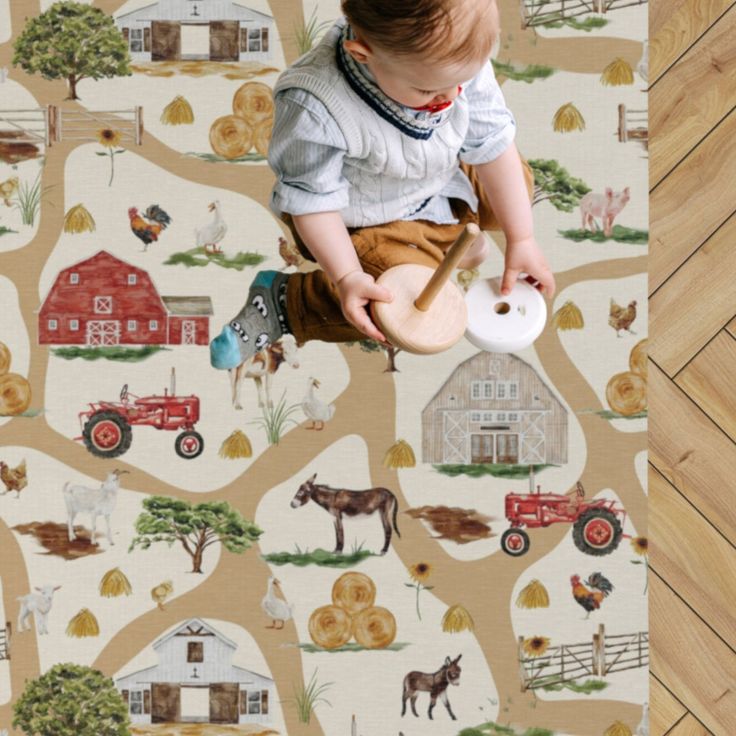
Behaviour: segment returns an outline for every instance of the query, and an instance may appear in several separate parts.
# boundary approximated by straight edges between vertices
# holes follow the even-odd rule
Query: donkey
[[[384,546],[380,554],[384,555],[390,546],[392,535],[391,513],[394,531],[401,537],[397,524],[398,502],[394,494],[389,490],[381,487],[358,491],[332,488],[326,485],[314,484],[316,473],[300,486],[291,503],[291,508],[297,508],[312,500],[331,514],[334,518],[336,541],[335,553],[342,553],[344,544],[343,514],[352,517],[363,515],[370,515],[378,511],[380,514],[385,536]]]
[[[407,674],[403,682],[402,711],[401,716],[405,716],[407,700],[411,701],[411,709],[414,715],[419,717],[415,706],[419,692],[428,692],[430,696],[430,703],[428,711],[429,719],[433,719],[432,712],[439,696],[452,719],[457,720],[451,708],[447,694],[448,685],[459,686],[461,669],[458,663],[461,658],[462,654],[453,660],[447,657],[443,666],[436,673],[425,673],[414,671]]]

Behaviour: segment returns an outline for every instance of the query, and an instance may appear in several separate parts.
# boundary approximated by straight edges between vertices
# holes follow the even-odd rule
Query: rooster
[[[610,302],[609,321],[609,325],[615,329],[617,333],[617,337],[621,337],[620,330],[626,330],[633,335],[637,334],[629,328],[636,318],[637,312],[636,308],[637,304],[636,300],[632,300],[626,308],[619,305],[611,298]]]
[[[19,498],[20,493],[27,485],[27,480],[26,463],[24,459],[16,468],[11,468],[4,462],[0,460],[0,478],[7,489],[0,496],[10,491],[16,491],[16,498]]]
[[[582,585],[580,576],[576,575],[571,576],[572,593],[576,602],[587,611],[586,620],[591,612],[599,609],[604,599],[613,591],[614,587],[612,583],[600,572],[594,572],[589,577]]]
[[[159,235],[171,222],[171,217],[161,208],[157,204],[153,204],[146,209],[142,216],[138,214],[138,209],[134,207],[128,208],[128,213],[131,229],[134,235],[140,239],[144,244],[144,251],[147,251],[149,244],[158,240]]]

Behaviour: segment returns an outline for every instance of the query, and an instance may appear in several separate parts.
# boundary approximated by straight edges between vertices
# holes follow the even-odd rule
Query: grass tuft
[[[437,464],[432,467],[438,472],[451,477],[456,477],[461,475],[465,475],[472,478],[479,478],[488,475],[504,478],[515,479],[521,479],[529,477],[530,469],[530,465],[485,464]],[[536,474],[548,467],[555,467],[553,464],[533,465]]]
[[[493,67],[497,77],[505,77],[513,81],[522,81],[531,84],[536,80],[549,78],[556,70],[550,66],[532,64],[524,67],[519,67],[509,62],[501,62],[492,58]]]
[[[602,230],[594,232],[588,230],[578,229],[562,230],[558,231],[563,237],[577,242],[581,242],[585,240],[590,240],[594,242],[604,242],[611,240],[618,242],[634,244],[648,244],[649,232],[646,230],[642,230],[616,225],[612,229],[612,233],[610,237],[605,235]]]
[[[247,267],[257,266],[267,258],[259,253],[239,251],[235,256],[229,256],[224,253],[207,254],[203,248],[197,247],[187,251],[174,253],[165,261],[163,265],[183,265],[187,267],[205,267],[212,263],[219,266],[240,271]]]
[[[105,359],[118,362],[139,362],[161,351],[170,349],[155,345],[146,345],[139,347],[108,346],[94,347],[73,346],[50,349],[55,356],[68,360],[79,358],[90,361]]]

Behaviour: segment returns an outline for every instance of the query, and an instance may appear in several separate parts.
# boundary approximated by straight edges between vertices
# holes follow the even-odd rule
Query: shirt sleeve
[[[285,212],[296,215],[328,211],[338,211],[347,208],[349,184],[342,172],[347,143],[337,123],[324,106],[315,96],[304,90],[293,88],[277,94],[275,101],[274,125],[267,159],[277,178],[271,197],[271,206],[277,212]]]
[[[513,115],[506,105],[502,92],[495,76],[491,62],[488,62],[463,90],[468,98],[470,117],[468,131],[459,155],[461,161],[472,165],[476,165],[492,161],[503,153],[514,139],[516,131],[516,123]]]

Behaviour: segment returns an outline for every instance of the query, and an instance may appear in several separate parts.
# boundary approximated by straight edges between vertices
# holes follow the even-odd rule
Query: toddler
[[[369,338],[386,341],[366,308],[371,300],[391,301],[390,291],[374,282],[387,269],[406,262],[436,267],[467,222],[476,222],[483,230],[502,229],[507,237],[502,292],[507,294],[522,271],[537,279],[546,295],[554,294],[554,278],[534,238],[530,203],[534,176],[514,145],[515,123],[495,79],[489,57],[500,26],[495,0],[342,0],[343,16],[316,46],[281,75],[274,89],[275,119],[268,160],[277,177],[271,198],[271,208],[290,228],[300,252],[322,268],[305,273],[258,272],[244,306],[211,344],[211,365],[223,369],[235,367],[286,333],[292,333],[300,344],[312,339],[339,342]],[[461,262],[460,268],[473,268],[485,259],[490,249],[482,232]]]

